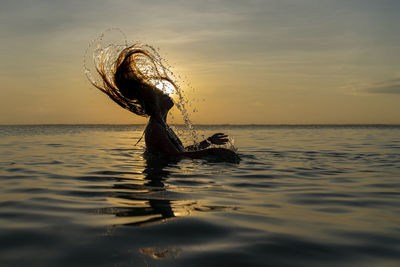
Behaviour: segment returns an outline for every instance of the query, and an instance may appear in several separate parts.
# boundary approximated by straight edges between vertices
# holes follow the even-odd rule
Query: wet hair
[[[150,103],[146,103],[143,94],[148,93],[153,90],[159,90],[155,85],[161,84],[165,81],[176,87],[176,85],[168,75],[168,71],[161,62],[161,58],[153,48],[146,45],[136,44],[125,48],[120,52],[116,60],[110,65],[107,56],[107,50],[104,50],[97,59],[96,70],[102,81],[102,85],[91,81],[94,86],[107,95],[115,102],[122,107],[140,116],[153,116],[153,111],[150,107]]]

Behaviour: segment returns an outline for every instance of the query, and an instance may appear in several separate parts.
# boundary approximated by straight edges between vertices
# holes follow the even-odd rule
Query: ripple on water
[[[41,162],[28,162],[24,164],[28,165],[57,165],[64,164],[64,162],[56,160],[52,160],[54,161],[50,161],[46,162],[47,161]]]
[[[16,167],[14,168],[7,168],[6,171],[13,173],[22,173],[35,174],[39,172],[37,171],[25,168],[20,167]]]
[[[155,164],[143,158],[142,148],[138,149],[127,142],[140,136],[143,127],[126,126],[71,126],[43,127],[20,127],[15,130],[7,128],[7,133],[0,141],[0,191],[0,266],[11,266],[217,266],[364,266],[397,265],[400,261],[400,196],[398,138],[400,128],[379,128],[307,127],[252,127],[244,129],[224,125],[224,129],[244,143],[239,147],[242,161],[238,164],[219,163],[187,159],[169,164]],[[204,128],[211,133],[219,127]]]

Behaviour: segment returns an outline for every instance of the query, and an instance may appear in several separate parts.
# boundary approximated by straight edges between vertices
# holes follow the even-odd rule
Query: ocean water
[[[34,126],[0,126],[0,266],[400,266],[400,126],[197,126],[198,134],[207,136],[216,132],[223,132],[233,136],[241,158],[239,163],[184,159],[176,163],[143,158],[144,142],[134,145],[145,127],[140,125],[38,125]],[[189,141],[187,136],[183,135],[184,143]]]

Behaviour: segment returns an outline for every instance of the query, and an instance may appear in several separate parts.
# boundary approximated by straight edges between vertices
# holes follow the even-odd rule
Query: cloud
[[[378,94],[400,94],[400,78],[396,78],[398,79],[394,79],[382,82],[376,83],[365,89],[364,91],[369,93]]]

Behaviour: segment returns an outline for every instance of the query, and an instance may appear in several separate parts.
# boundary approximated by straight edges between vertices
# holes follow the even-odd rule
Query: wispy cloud
[[[365,88],[364,91],[368,93],[381,94],[400,94],[400,78],[395,78],[397,79],[394,79],[377,83],[373,84],[369,87]]]

